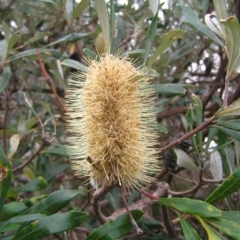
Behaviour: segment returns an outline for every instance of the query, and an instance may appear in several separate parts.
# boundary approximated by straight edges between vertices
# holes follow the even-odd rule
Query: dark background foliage
[[[75,177],[68,161],[64,101],[67,85],[67,79],[73,78],[75,71],[83,66],[85,58],[92,58],[104,52],[104,40],[94,1],[83,0],[79,3],[73,0],[0,0],[0,132],[1,136],[0,187],[0,209],[2,213],[0,239],[86,239],[113,239],[123,237],[123,239],[224,239],[228,235],[237,240],[239,235],[239,165],[240,158],[239,111],[239,102],[227,112],[222,109],[239,99],[240,90],[239,72],[235,69],[229,78],[230,84],[227,101],[223,102],[226,91],[226,76],[229,71],[228,58],[239,50],[236,38],[233,42],[233,52],[226,54],[225,41],[219,40],[221,44],[215,42],[199,27],[206,14],[214,10],[214,1],[184,0],[180,1],[170,0],[164,4],[160,3],[158,16],[154,16],[149,6],[157,1],[108,1],[107,6],[109,12],[114,10],[116,19],[120,19],[117,26],[118,36],[115,42],[116,51],[121,55],[128,54],[137,67],[145,63],[153,77],[152,83],[156,91],[155,105],[157,110],[156,121],[158,122],[156,148],[161,150],[158,159],[163,168],[157,175],[157,181],[145,190],[158,197],[173,196],[172,201],[160,200],[157,204],[134,190],[124,195],[131,209],[139,209],[132,212],[144,234],[140,236],[134,231],[127,215],[122,215],[124,211],[123,199],[117,188],[110,189],[96,204],[100,206],[104,215],[112,217],[113,222],[102,226],[94,212],[94,205],[90,204],[94,191],[92,187],[85,184],[86,179],[79,179]],[[219,1],[227,7],[228,16],[235,16],[239,21],[240,15],[240,1],[234,1]],[[162,43],[164,50],[151,63],[151,58]],[[191,9],[196,13],[196,22],[189,18]],[[114,15],[110,14],[110,26]],[[175,38],[168,35],[171,31]]]

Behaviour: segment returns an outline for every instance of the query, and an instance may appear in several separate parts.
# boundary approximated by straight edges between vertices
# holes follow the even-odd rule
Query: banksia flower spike
[[[100,61],[93,60],[89,62],[89,66],[86,72],[76,76],[80,81],[70,80],[66,100],[66,105],[68,109],[67,122],[67,126],[70,133],[68,150],[70,157],[72,166],[76,175],[80,177],[87,176],[91,177],[100,185],[104,184],[108,186],[119,185],[127,188],[140,187],[150,181],[152,176],[158,170],[158,163],[153,146],[156,142],[156,136],[149,125],[155,122],[155,119],[152,107],[153,103],[153,91],[149,86],[147,81],[149,80],[144,70],[134,67],[132,62],[125,58],[120,58],[109,54],[101,56]]]

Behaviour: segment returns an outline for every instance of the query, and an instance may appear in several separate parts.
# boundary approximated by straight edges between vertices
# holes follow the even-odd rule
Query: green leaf
[[[225,26],[226,46],[228,58],[228,66],[227,68],[229,76],[231,76],[233,72],[238,66],[238,58],[240,58],[239,52],[240,46],[240,32],[239,23],[236,17],[232,16],[226,19],[221,19],[220,22]]]
[[[26,57],[34,56],[36,58],[37,49],[29,49],[27,50],[22,52],[16,53],[13,56],[8,59],[10,62],[12,61]],[[38,49],[39,52],[42,53],[41,56],[43,59],[47,57],[47,58],[52,57],[57,58],[55,59],[60,59],[62,56],[61,52],[57,50],[53,49]]]
[[[115,24],[113,37],[111,50],[113,54],[115,53],[124,36],[124,27],[121,19],[116,15],[115,16]]]
[[[19,145],[20,139],[20,135],[18,134],[13,135],[10,139],[9,144],[10,145],[8,153],[8,158],[11,159],[17,150]]]
[[[73,10],[73,0],[65,0],[65,11],[68,22],[71,22]]]
[[[193,171],[198,171],[198,167],[197,166],[192,159],[192,158],[188,157],[190,156],[182,150],[180,149],[174,148],[173,150],[176,156],[177,160],[177,165]]]
[[[25,215],[14,217],[6,221],[2,221],[0,224],[0,230],[1,232],[6,231],[12,230],[11,227],[12,226],[13,226],[13,230],[15,230],[15,228],[18,227],[23,223],[24,223],[37,220],[38,219],[45,217],[45,215],[43,214],[27,214],[29,215]],[[18,225],[16,227],[16,222],[17,224]]]
[[[59,39],[59,40],[52,42],[51,43],[47,45],[47,47],[52,46],[61,42],[75,42],[83,38],[92,34],[93,33],[83,33],[85,34],[77,33],[72,33],[74,34],[70,34]],[[49,49],[44,50],[46,51]]]
[[[99,228],[93,231],[86,239],[87,240],[110,240],[119,238],[125,236],[132,228],[132,224],[127,213],[126,213],[117,218],[106,223]],[[133,218],[137,221],[143,214],[143,212],[139,210],[133,210],[131,211]]]
[[[213,226],[217,228],[222,232],[223,232],[227,235],[232,237],[234,239],[239,239],[240,233],[240,225],[234,222],[221,217],[217,218],[212,218],[206,219],[206,223],[207,222]]]
[[[109,17],[108,12],[106,4],[104,0],[96,0],[94,1],[96,10],[100,23],[101,27],[104,37],[107,53],[110,53],[111,51],[111,43],[110,34]]]
[[[0,93],[5,90],[5,89],[8,85],[12,75],[12,73],[10,69],[11,68],[5,67],[3,70],[2,74],[1,74],[2,76],[0,78]]]
[[[10,52],[13,48],[16,43],[21,37],[21,35],[17,34],[13,34],[10,38],[8,42],[7,50],[5,54],[5,58],[7,59]]]
[[[203,114],[202,102],[199,97],[193,94],[191,98],[192,98],[192,112],[194,116],[194,125],[199,126],[202,124],[203,119],[202,112]],[[202,131],[199,131],[196,135],[196,144],[195,148],[198,149],[200,149],[200,152],[202,152],[203,138]]]
[[[23,43],[25,44],[21,45],[21,48],[37,41],[41,39],[46,36],[50,36],[53,34],[50,32],[44,32],[40,33],[31,38],[25,42]]]
[[[201,240],[200,236],[198,234],[195,229],[191,226],[191,224],[187,221],[179,214],[178,215],[178,216],[180,220],[181,225],[184,235],[185,239],[188,240]]]
[[[66,147],[61,145],[56,145],[52,147],[43,151],[41,151],[42,155],[43,153],[46,154],[50,154],[63,156],[67,157],[69,156],[67,152]]]
[[[49,215],[51,215],[57,212],[70,203],[71,200],[77,196],[80,192],[79,190],[58,190],[60,191],[56,191],[50,194],[43,200],[32,207],[30,212],[33,213],[42,213],[48,216]]]
[[[215,115],[216,119],[217,118],[225,116],[239,116],[240,114],[240,97],[239,99],[235,101],[230,105],[229,106],[218,111]]]
[[[177,95],[185,95],[186,89],[188,88],[192,88],[192,85],[186,84],[155,84],[155,90],[156,92],[161,94],[166,97],[171,97]]]
[[[239,225],[240,225],[240,211],[222,211],[222,217],[220,218],[224,219],[234,222]]]
[[[85,57],[86,55],[86,57],[91,59],[92,60],[98,59],[98,55],[94,52],[89,49],[85,48],[84,47],[82,51],[84,55]]]
[[[180,5],[182,15],[180,21],[183,22],[188,23],[194,27],[196,29],[205,35],[206,35],[216,43],[221,46],[224,47],[225,47],[221,40],[205,25],[200,21],[197,15],[192,9],[187,6],[183,5]]]
[[[225,0],[213,0],[214,6],[214,8],[217,14],[217,16],[219,20],[222,19],[226,19],[228,17],[227,12],[226,4]]]
[[[2,23],[2,27],[4,34],[4,35],[6,42],[10,42],[9,41],[11,34],[11,30],[8,24],[4,21]]]
[[[63,61],[62,60],[61,64],[72,68],[76,69],[80,71],[87,72],[87,67],[82,64],[79,62],[74,60],[68,59],[67,59]]]
[[[146,46],[145,51],[143,64],[146,65],[148,57],[149,57],[149,54],[152,48],[152,45],[156,35],[157,27],[158,18],[158,14],[156,14],[153,19],[148,32],[146,39]]]
[[[43,238],[52,234],[58,233],[70,230],[76,227],[82,223],[87,217],[87,213],[83,213],[78,211],[73,210],[62,214],[55,214],[51,216],[42,218],[27,226],[16,233],[12,240],[31,240],[36,239]]]
[[[24,192],[37,191],[45,189],[47,186],[48,185],[46,180],[42,177],[40,177],[42,176],[38,177],[32,181],[24,185],[17,190],[19,192]]]
[[[240,121],[239,119],[235,120],[227,120],[220,118],[218,119],[217,120],[217,124],[218,124],[223,127],[234,130],[239,131],[240,131]]]
[[[11,166],[1,146],[0,147],[0,218],[1,220],[1,216],[4,203],[5,199],[6,196],[11,183]]]
[[[223,132],[232,137],[238,140],[239,142],[240,140],[240,132],[235,130],[229,129],[222,126],[216,126],[218,125],[214,126],[215,127],[218,129],[219,129]]]
[[[198,217],[197,218],[198,220],[202,225],[206,231],[208,235],[208,239],[211,240],[228,240],[225,238],[221,235],[215,230],[208,225],[204,220]]]
[[[235,169],[235,170],[220,186],[216,189],[214,191],[206,200],[207,202],[212,203],[223,199],[227,197],[238,190],[240,187],[240,167],[239,167]]]
[[[149,68],[151,67],[154,62],[158,57],[162,53],[168,48],[176,41],[181,38],[182,38],[185,32],[183,30],[179,29],[174,29],[164,35],[159,46],[158,47],[154,52],[153,56],[149,59],[147,66]]]
[[[1,221],[4,221],[9,219],[21,213],[28,208],[27,207],[25,204],[26,203],[20,202],[11,202],[9,203],[8,203],[3,206],[2,215]]]
[[[210,204],[199,200],[195,200],[186,198],[163,198],[157,201],[159,203],[166,206],[174,208],[179,211],[192,215],[194,215],[202,217],[216,217],[221,216],[221,211],[215,207]]]
[[[77,4],[77,5],[74,9],[72,15],[72,20],[73,20],[81,16],[84,11],[90,3],[90,0],[82,0],[81,2]]]

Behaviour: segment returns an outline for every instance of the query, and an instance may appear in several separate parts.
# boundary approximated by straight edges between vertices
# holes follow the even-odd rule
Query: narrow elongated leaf
[[[127,213],[119,217],[104,224],[104,225],[97,229],[92,232],[86,239],[87,240],[112,240],[117,239],[127,234],[132,228],[132,224]],[[143,215],[143,212],[139,210],[135,210],[131,211],[132,214],[134,219],[137,220]]]
[[[191,25],[196,29],[202,33],[207,36],[220,46],[225,47],[221,40],[205,25],[201,22],[195,12],[190,8],[189,7],[184,5],[180,5],[182,15],[180,21],[187,23]]]
[[[162,53],[168,48],[176,41],[181,38],[182,38],[185,32],[183,30],[179,29],[176,29],[172,30],[163,36],[163,37],[160,44],[156,50],[155,50],[153,55],[149,60],[147,66],[149,68],[151,67],[154,62],[160,55]]]
[[[13,225],[14,229],[16,226],[16,222],[19,227],[20,225],[21,224],[27,222],[35,221],[35,220],[45,217],[45,215],[43,214],[27,214],[29,215],[25,215],[13,217],[10,219],[6,221],[2,221],[0,224],[0,230],[1,232],[6,231],[6,229],[7,227],[9,231],[9,225],[15,224]]]
[[[5,204],[3,207],[2,214],[2,216],[1,220],[4,221],[10,219],[10,218],[15,216],[21,213],[25,210],[27,209],[27,207],[25,203],[21,202],[12,202]]]
[[[42,218],[29,225],[17,232],[13,239],[14,240],[28,240],[39,239],[43,238],[52,234],[58,233],[70,230],[76,227],[84,221],[87,217],[87,213],[83,213],[78,211],[73,210],[62,214],[55,214],[51,216]]]
[[[182,212],[187,213],[191,215],[194,215],[202,217],[216,217],[221,216],[221,211],[215,207],[210,204],[199,200],[195,200],[186,198],[163,198],[157,201],[159,203],[166,206],[174,208]]]
[[[234,239],[239,239],[240,233],[240,225],[236,223],[233,221],[227,220],[221,217],[217,218],[212,218],[206,219],[206,223],[207,222],[213,226],[217,228],[221,231],[225,233],[226,235],[230,236]]]
[[[217,17],[220,19],[226,19],[228,17],[227,14],[226,4],[225,0],[213,0],[214,6],[214,8],[217,14]]]
[[[8,42],[10,38],[11,34],[11,30],[8,24],[4,21],[2,23],[2,27],[4,34],[5,40]]]
[[[41,177],[38,177],[32,181],[19,188],[17,191],[20,192],[22,192],[37,191],[45,189],[47,186],[48,185],[46,180],[40,176]]]
[[[198,171],[198,167],[197,166],[189,155],[182,150],[180,149],[174,148],[173,150],[177,158],[177,165],[181,167],[183,167],[190,170],[197,171]]]
[[[192,113],[194,117],[194,125],[196,126],[200,126],[203,120],[202,111],[203,113],[202,102],[199,97],[193,94],[191,98],[192,98]],[[192,139],[195,138],[195,141],[192,142],[195,144],[195,148],[197,151],[198,152],[202,152],[203,138],[202,131],[199,131],[196,135],[192,137]],[[195,143],[196,141],[196,145]]]
[[[52,147],[41,152],[42,153],[57,155],[64,156],[68,157],[69,156],[67,152],[66,147],[61,145],[56,145]]]
[[[13,48],[14,46],[20,38],[21,36],[22,35],[14,34],[10,37],[10,38],[8,42],[7,50],[5,55],[5,59],[6,57],[7,59],[10,52]]]
[[[214,151],[216,152],[211,153],[210,158],[210,164],[209,168],[213,177],[214,180],[221,180],[223,176],[223,174],[222,159],[220,153],[218,151]]]
[[[111,45],[110,32],[109,21],[109,17],[107,8],[106,4],[104,0],[95,0],[95,6],[96,10],[100,23],[104,37],[105,42],[108,54],[109,53],[111,52]]]
[[[86,72],[87,70],[86,66],[85,66],[79,62],[74,60],[68,59],[67,59],[63,61],[62,60],[61,64],[75,69],[81,71]]]
[[[184,235],[185,239],[188,240],[201,240],[201,239],[197,232],[196,231],[189,222],[184,219],[179,213],[178,216],[180,220],[181,225]]]
[[[31,38],[25,42],[24,43],[24,44],[20,46],[21,48],[37,41],[41,39],[46,36],[50,36],[53,34],[50,32],[44,32],[40,33]]]
[[[218,129],[219,129],[223,132],[232,137],[240,141],[240,132],[235,130],[229,129],[222,126],[213,126],[216,127]]]
[[[7,194],[8,190],[10,186],[11,180],[11,166],[1,146],[0,147],[0,218],[1,220],[1,215],[5,198]]]
[[[225,116],[235,116],[240,115],[240,97],[239,99],[233,102],[232,104],[225,108],[218,111],[215,116],[216,116],[216,118],[222,117]]]
[[[220,218],[224,219],[234,222],[239,225],[240,225],[240,211],[222,211],[222,217]]]
[[[206,231],[208,235],[208,239],[211,240],[227,240],[226,238],[221,235],[219,234],[221,233],[219,233],[211,227],[201,218],[197,217],[198,220],[202,225]]]
[[[43,59],[51,57],[58,59],[60,59],[62,57],[62,53],[60,51],[53,49],[38,49],[39,52],[42,53],[41,56]],[[35,56],[35,58],[37,58],[36,53],[37,53],[37,49],[29,49],[27,50],[22,52],[16,53],[11,57],[7,60],[12,61],[13,61],[18,59],[26,57]]]
[[[20,135],[18,134],[13,135],[10,139],[10,148],[8,154],[8,158],[11,159],[17,150],[19,145],[20,139]]]
[[[145,51],[143,64],[145,65],[147,62],[147,60],[149,56],[150,50],[151,52],[153,42],[155,38],[157,29],[158,15],[159,14],[156,14],[153,19],[148,32],[146,40],[146,46]]]
[[[43,200],[32,207],[30,212],[33,213],[42,213],[48,216],[57,212],[67,205],[68,205],[71,200],[77,196],[80,192],[79,190],[60,190],[52,193],[47,196],[46,199]]]
[[[66,16],[68,21],[71,22],[73,10],[73,0],[65,0],[65,4],[66,2],[65,6],[65,10]]]
[[[115,16],[115,22],[113,35],[112,46],[111,50],[113,54],[116,52],[118,46],[122,40],[124,36],[124,27],[121,19],[116,15]]]
[[[83,38],[90,35],[91,34],[93,33],[80,34],[82,33],[72,33],[74,34],[70,34],[61,38],[58,40],[51,43],[47,45],[47,47],[52,46],[61,42],[75,42],[82,38]]]
[[[82,14],[89,4],[90,2],[90,0],[82,0],[74,9],[72,15],[72,20],[76,19],[77,18],[82,15]]]
[[[155,90],[157,93],[161,93],[163,95],[167,97],[171,97],[175,95],[185,95],[186,89],[188,88],[192,88],[192,86],[187,84],[155,84]]]
[[[225,27],[226,40],[226,44],[228,59],[228,67],[229,76],[231,76],[234,70],[238,67],[236,63],[238,62],[240,45],[240,32],[239,23],[236,17],[232,16],[226,19],[220,20],[221,22]]]
[[[239,119],[235,120],[223,120],[220,118],[218,119],[217,120],[217,124],[218,124],[223,127],[234,130],[239,131],[240,131],[240,121]]]
[[[216,189],[214,191],[206,200],[208,203],[213,203],[217,201],[221,200],[227,197],[238,190],[240,187],[240,167],[239,167],[235,169],[235,170],[220,186]]]
[[[0,94],[3,90],[4,92],[4,90],[8,85],[12,75],[12,73],[10,69],[10,68],[5,67],[1,75],[0,80]]]

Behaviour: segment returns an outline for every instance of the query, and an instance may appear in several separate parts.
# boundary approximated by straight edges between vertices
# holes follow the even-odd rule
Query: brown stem
[[[136,231],[138,235],[142,235],[143,233],[143,232],[138,226],[129,209],[125,198],[124,195],[122,187],[119,187],[120,194],[121,194],[125,209],[126,209],[131,222]]]
[[[110,186],[103,185],[102,187],[94,192],[91,203],[93,206],[93,207],[95,214],[98,219],[102,224],[108,221],[108,220],[102,213],[100,208],[99,201],[112,187]]]
[[[38,49],[36,50],[37,52],[37,56],[41,69],[47,83],[55,97],[59,105],[64,113],[68,112],[67,111],[66,107],[65,106],[60,99],[56,91],[51,82],[47,72],[42,62],[41,57],[39,53]]]
[[[30,163],[35,157],[39,155],[42,149],[43,149],[47,142],[43,140],[40,146],[36,152],[24,163],[20,165],[12,170],[13,173],[18,171],[20,170]]]
[[[168,150],[186,140],[195,134],[207,127],[215,118],[215,116],[212,116],[212,117],[208,119],[200,125],[191,131],[179,138],[162,148],[158,151],[158,155],[160,153],[162,154]]]

